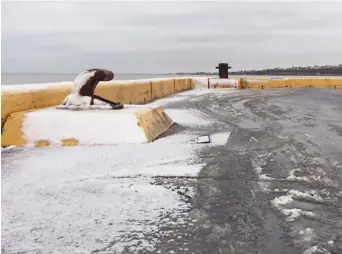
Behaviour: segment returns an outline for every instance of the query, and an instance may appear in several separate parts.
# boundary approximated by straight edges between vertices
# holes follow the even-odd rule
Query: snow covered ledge
[[[15,113],[10,116],[5,124],[2,135],[2,146],[7,146],[12,145],[19,146],[28,145],[41,146],[60,145],[64,146],[85,145],[112,145],[126,143],[142,143],[151,142],[171,127],[173,122],[161,107],[148,107],[141,105],[125,105],[125,108],[120,110],[103,110],[99,109],[87,110],[67,110],[52,108]]]

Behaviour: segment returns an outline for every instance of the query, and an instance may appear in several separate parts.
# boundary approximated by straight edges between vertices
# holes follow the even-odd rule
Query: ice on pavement
[[[2,239],[4,248],[15,252],[26,251],[58,251],[67,252],[105,250],[109,243],[113,241],[119,242],[107,251],[123,251],[125,247],[130,248],[132,252],[136,253],[143,248],[153,250],[156,239],[148,239],[147,234],[158,233],[159,226],[167,226],[171,223],[182,223],[189,209],[189,204],[185,203],[177,193],[162,186],[152,184],[154,177],[163,176],[188,176],[195,177],[204,165],[197,162],[193,145],[190,141],[191,137],[184,135],[174,135],[167,139],[160,139],[153,143],[145,144],[87,147],[53,147],[41,149],[27,149],[6,154],[2,159],[3,166],[2,177]],[[171,216],[172,220],[165,219]]]
[[[228,141],[229,137],[231,133],[232,132],[223,132],[221,133],[215,133],[210,136],[211,141],[211,145],[212,144],[216,145],[221,146],[225,145]]]
[[[205,116],[201,111],[193,109],[186,110],[178,109],[166,109],[165,111],[172,120],[179,124],[188,126],[207,125],[214,123],[214,120],[210,119],[206,119]]]
[[[186,225],[190,206],[178,192],[173,190],[176,183],[172,180],[179,176],[184,185],[178,186],[181,190],[186,185],[187,196],[195,195],[196,177],[205,165],[197,155],[197,150],[201,148],[194,141],[198,135],[186,131],[156,140],[152,143],[119,144],[112,146],[93,146],[28,148],[11,150],[2,155],[2,248],[10,252],[40,252],[86,253],[94,251],[107,253],[124,252],[137,253],[143,249],[154,252],[158,240],[165,232],[160,230],[161,227],[171,228],[175,225]],[[175,109],[166,107],[165,110],[172,120],[181,125],[190,127],[201,126],[205,127],[216,122],[198,110],[190,109]],[[158,100],[148,105],[132,105],[130,108],[153,107],[189,99],[209,92],[199,89],[180,93],[167,99]],[[215,133],[213,145],[221,145],[229,138],[229,133]],[[35,117],[43,117],[43,113],[38,113]],[[115,134],[119,130],[107,130]],[[26,122],[25,128],[31,128]]]
[[[204,166],[196,155],[197,144],[192,141],[197,137],[187,132],[159,139],[152,143],[138,144],[121,144],[113,146],[92,146],[32,148],[17,149],[2,155],[2,248],[11,252],[41,252],[58,251],[66,253],[101,251],[105,252],[126,251],[137,253],[143,249],[154,252],[157,240],[166,232],[160,232],[160,227],[172,227],[172,225],[185,225],[190,204],[184,201],[180,194],[168,186],[175,184],[167,178],[181,177],[187,181],[196,181],[196,177]],[[168,113],[174,121],[184,125],[208,125],[212,121],[198,111],[185,109],[184,110],[166,109]],[[189,194],[195,193],[195,185],[186,185]],[[155,184],[158,178],[165,179],[166,185]]]

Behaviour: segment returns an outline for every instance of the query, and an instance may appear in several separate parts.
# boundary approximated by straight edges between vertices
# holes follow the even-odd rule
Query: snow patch
[[[50,147],[42,149],[25,149],[15,155],[7,154],[2,161],[2,203],[3,207],[2,244],[9,252],[42,251],[79,252],[86,253],[102,249],[109,253],[123,252],[126,247],[132,253],[147,251],[155,253],[158,240],[167,233],[163,228],[188,224],[187,219],[190,203],[184,201],[184,196],[193,196],[196,190],[190,184],[173,191],[176,187],[172,177],[188,177],[196,177],[205,164],[196,163],[195,145],[190,141],[194,136],[177,134],[145,144],[124,144],[113,146]],[[165,177],[163,185],[155,185],[156,177]],[[117,243],[109,248],[111,242]]]
[[[188,126],[196,126],[209,125],[214,123],[213,119],[208,119],[201,111],[193,109],[188,110],[176,109],[165,109],[165,111],[170,118],[175,122],[181,125]]]
[[[1,152],[7,152],[12,151],[16,149],[16,146],[12,145],[5,147],[1,147]]]
[[[165,98],[159,99],[154,101],[149,104],[150,105],[155,106],[153,105],[163,106],[172,103],[180,102],[185,100],[189,100],[190,97],[188,96],[176,94],[173,96],[172,96]]]
[[[251,163],[253,167],[254,171],[258,177],[259,181],[258,182],[259,187],[264,191],[269,191],[269,187],[270,185],[269,181],[274,180],[276,180],[274,178],[270,177],[265,174],[261,173],[263,172],[263,167],[267,165],[267,161],[268,159],[271,155],[271,153],[265,153],[267,154],[262,154],[257,156],[251,160]]]
[[[259,142],[256,138],[252,136],[249,141],[251,142],[252,141],[256,143],[260,143]],[[240,114],[240,113],[239,112],[239,114]]]
[[[45,83],[25,84],[11,85],[2,85],[1,88],[2,91],[19,91],[17,90],[25,91],[38,90],[42,90],[54,87],[58,88],[64,86],[69,87],[71,88],[73,81],[74,80],[70,80],[70,81],[61,82]],[[100,82],[99,85],[108,83],[113,84],[135,83],[140,82],[159,81],[177,79],[185,79],[190,77],[168,77],[166,78],[156,78],[144,79],[122,80],[114,80],[107,82]],[[77,78],[77,75],[75,75],[75,78]]]
[[[319,195],[318,195],[316,191],[312,190],[306,192],[302,192],[295,190],[290,190],[288,193],[294,197],[294,198],[301,199],[299,198],[303,199],[310,200],[318,202],[323,202],[323,198]]]
[[[162,186],[151,185],[149,178],[139,178],[135,179],[118,179],[112,180],[102,179],[83,181],[81,185],[73,182],[61,185],[51,184],[43,186],[39,183],[34,190],[25,195],[17,196],[16,202],[11,205],[2,215],[11,220],[10,229],[8,223],[3,224],[4,232],[2,236],[3,246],[10,246],[10,243],[17,242],[7,249],[16,253],[31,250],[47,252],[54,251],[66,252],[65,248],[71,246],[70,252],[79,251],[89,253],[93,251],[103,249],[109,253],[123,252],[125,248],[129,248],[130,252],[138,253],[144,250],[153,252],[161,234],[159,230],[160,225],[172,227],[174,223],[180,224],[185,223],[183,219],[188,209],[189,205],[182,201],[177,193],[167,189]],[[110,242],[117,242],[114,246],[108,248]],[[147,236],[151,234],[157,235],[156,239]]]
[[[287,195],[283,196],[277,197],[272,200],[272,204],[277,208],[279,208],[279,209],[286,204],[287,204],[293,201],[293,199],[291,195]]]
[[[273,206],[279,210],[285,215],[287,216],[287,221],[292,221],[299,217],[300,215],[304,215],[308,217],[315,217],[314,213],[310,211],[305,211],[301,209],[295,208],[290,209],[286,208],[286,205],[294,201],[294,199],[299,199],[312,201],[319,202],[323,202],[323,199],[314,191],[313,190],[305,192],[301,192],[297,190],[289,190],[285,195],[274,198],[271,202]]]
[[[297,208],[292,208],[294,209],[281,209],[281,211],[286,217],[287,215],[287,221],[293,221],[302,215],[313,218],[315,217],[315,214],[313,212],[307,211],[302,210]]]
[[[302,172],[302,169],[300,168],[294,168],[296,169],[292,169],[289,173],[289,176],[284,180],[289,181],[293,181],[310,183],[313,182],[322,182],[330,186],[337,187],[337,183],[334,181],[325,176],[326,174],[324,171],[319,168],[315,169],[315,172],[312,172],[313,174],[309,176],[295,176],[296,172]]]
[[[209,87],[211,87],[215,85],[230,85],[235,88],[238,87],[238,81],[234,79],[222,79],[215,77],[191,77],[192,81],[195,85],[196,88],[208,88],[208,81],[209,83]]]
[[[267,176],[266,174],[260,174],[259,177],[260,180],[275,180],[275,178]]]
[[[223,146],[227,143],[230,136],[231,132],[224,132],[220,133],[215,133],[211,135],[210,134],[211,143],[212,145]]]
[[[106,174],[104,177],[120,178],[129,177],[162,177],[166,176],[181,177],[196,177],[200,171],[206,164],[187,164],[183,163],[183,164],[178,163],[178,164],[154,165],[147,166],[140,168],[121,168],[110,174]]]
[[[297,169],[293,169],[289,172],[289,176],[287,177],[286,178],[287,181],[297,181],[310,182],[308,178],[309,177],[305,177],[297,176],[294,174],[297,172],[301,172],[301,169],[299,168],[295,168]]]
[[[299,231],[299,235],[301,236],[303,241],[310,242],[315,236],[314,230],[311,228],[306,228],[305,230],[301,230]]]
[[[81,111],[60,110],[50,108],[28,113],[24,121],[22,130],[26,140],[30,143],[40,140],[58,141],[65,139],[75,139],[80,141],[80,144],[106,144],[137,143],[144,143],[148,141],[142,128],[137,125],[137,119],[134,109],[124,109],[116,111],[101,110]]]
[[[30,84],[10,85],[1,85],[1,91],[4,92],[26,91],[37,90],[42,90],[54,87],[54,88],[65,87],[70,87],[70,89],[72,85],[72,81],[68,82],[46,83]]]
[[[231,88],[237,88],[239,83],[239,81],[232,79],[224,79],[214,78],[210,78],[209,81],[210,87],[214,87],[218,85],[231,86]]]
[[[311,247],[306,249],[303,253],[304,254],[310,254],[325,253],[331,253],[331,252],[324,248],[320,246],[321,247],[314,245],[316,246],[311,246]]]

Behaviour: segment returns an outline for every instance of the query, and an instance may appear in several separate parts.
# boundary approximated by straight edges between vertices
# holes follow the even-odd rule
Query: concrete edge
[[[33,111],[41,110],[43,109],[36,109],[34,110],[29,110],[21,112],[14,113],[10,115],[5,123],[3,131],[1,138],[2,146],[9,146],[13,145],[19,147],[25,146],[44,147],[55,145],[62,146],[76,146],[80,145],[81,141],[73,138],[57,140],[59,141],[55,141],[40,139],[34,140],[34,142],[30,143],[25,139],[25,135],[23,132],[23,128],[24,122],[28,114]],[[136,114],[137,122],[136,120],[137,127],[141,128],[145,135],[148,142],[152,142],[156,139],[162,134],[166,132],[174,123],[170,117],[166,113],[162,107],[157,107],[155,108],[150,108],[142,110],[137,110]]]
[[[258,88],[256,89],[275,88],[295,88],[308,87],[323,88],[327,88],[340,89],[342,86],[342,78],[293,78],[271,79],[253,79],[241,78],[239,82],[239,88],[241,89]]]
[[[138,122],[137,123],[143,130],[149,142],[152,142],[162,134],[168,130],[174,123],[172,120],[166,113],[162,107],[158,107],[156,108],[155,108],[138,112],[137,115]]]
[[[159,98],[163,98],[169,95],[194,88],[194,86],[190,78],[171,78],[173,79],[149,80],[143,80],[135,82],[130,81],[128,82],[100,82],[95,92],[96,94],[113,101],[119,101],[124,104],[144,104]],[[26,111],[32,109],[46,108],[60,104],[70,92],[71,86],[71,82],[70,85],[53,86],[39,89],[27,90],[22,90],[2,91],[1,96],[1,104],[2,108],[1,113],[1,124],[2,130],[7,119],[11,114]]]

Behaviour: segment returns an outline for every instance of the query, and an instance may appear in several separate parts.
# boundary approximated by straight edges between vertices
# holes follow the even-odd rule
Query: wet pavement
[[[199,112],[208,123],[191,124],[192,119],[182,119],[158,141],[165,142],[179,135],[192,139],[201,135],[214,135],[223,139],[207,144],[188,144],[186,140],[181,140],[163,147],[170,152],[151,155],[151,160],[171,170],[173,165],[182,161],[189,165],[204,165],[197,174],[156,174],[148,177],[141,175],[120,177],[116,175],[109,177],[107,168],[99,170],[107,177],[96,178],[89,169],[87,181],[80,183],[79,174],[88,162],[85,158],[76,160],[74,165],[80,167],[73,182],[64,180],[61,195],[71,195],[61,209],[48,207],[51,200],[61,199],[51,188],[51,184],[40,189],[24,189],[29,185],[45,179],[37,174],[35,178],[28,172],[13,172],[18,166],[13,164],[14,153],[23,153],[19,151],[3,156],[2,181],[6,191],[2,196],[2,242],[3,253],[113,253],[311,253],[342,253],[342,93],[338,91],[305,88],[301,89],[247,90],[228,92],[220,89],[197,93],[181,93],[178,97],[184,96],[184,100],[175,100],[165,104],[166,112],[172,117],[177,118],[176,112]],[[25,215],[24,205],[29,206],[38,201],[35,193],[47,191],[46,204],[31,211],[31,215]],[[112,168],[125,166],[126,160],[112,162],[113,151],[102,148],[101,152],[105,154],[101,161]],[[118,188],[124,188],[125,198],[118,199],[111,197],[108,184],[114,177]],[[67,220],[68,207],[80,213],[83,222],[74,227],[73,220]],[[144,192],[138,199],[130,193],[131,187],[143,185]],[[114,202],[118,208],[125,202],[125,213],[112,211],[112,207],[102,202]],[[132,168],[137,168],[144,156],[134,155]],[[128,148],[127,153],[142,153],[146,148]],[[14,206],[9,199],[23,201],[30,197],[25,204]],[[12,178],[22,176],[18,188],[10,189],[15,184]],[[90,227],[83,221],[93,219],[98,214],[97,221]],[[53,178],[66,177],[73,172],[72,166],[66,175],[59,173]],[[190,160],[182,158],[189,150],[194,153]],[[57,233],[51,228],[54,223],[65,223],[63,227],[56,226]],[[104,207],[108,209],[98,213],[92,209]],[[130,209],[139,216],[129,218]],[[57,213],[67,214],[55,221]],[[26,236],[21,232],[31,232],[35,237]],[[39,222],[39,216],[50,223]],[[34,228],[29,220],[34,217],[35,223]],[[84,206],[87,198],[93,202]],[[135,192],[142,192],[141,188],[135,187]],[[43,150],[33,151],[40,156]],[[87,213],[81,213],[83,204]],[[176,143],[180,151],[174,150]],[[79,207],[75,208],[75,199]],[[33,214],[39,212],[46,215]],[[66,153],[60,152],[59,157]],[[76,185],[70,188],[71,183]]]
[[[173,235],[161,243],[162,254],[175,249],[177,253],[342,253],[342,93],[331,90],[305,89],[280,90],[266,90],[244,91],[238,94],[207,94],[183,103],[183,107],[199,109],[210,117],[216,119],[219,126],[208,128],[207,134],[227,130],[232,130],[228,141],[224,147],[209,147],[200,151],[197,155],[207,164],[198,177],[196,194],[192,202],[192,208],[189,214],[190,220],[197,222],[182,229],[176,234],[187,235],[179,240]],[[184,251],[178,247],[184,244],[188,247]]]

